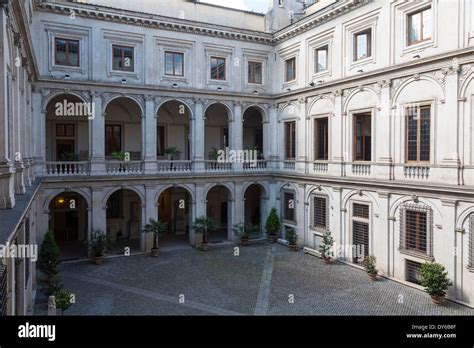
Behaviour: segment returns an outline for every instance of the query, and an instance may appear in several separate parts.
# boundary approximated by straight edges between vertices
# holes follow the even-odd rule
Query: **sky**
[[[268,9],[268,0],[201,0],[201,2],[211,3],[217,5],[235,8],[243,10],[252,11],[262,13],[266,13]]]

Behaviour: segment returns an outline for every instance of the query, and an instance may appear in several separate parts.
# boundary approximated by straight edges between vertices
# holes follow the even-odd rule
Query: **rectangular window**
[[[296,122],[292,121],[294,122],[289,122],[285,123],[285,159],[290,160],[295,160],[296,158]]]
[[[122,138],[121,133],[122,135],[122,129],[120,125],[107,125],[105,126],[106,136],[106,155],[110,156],[113,153],[122,151]]]
[[[353,245],[355,246],[355,250],[353,252],[353,263],[362,263],[365,258],[369,255],[369,226],[370,209],[369,205],[365,204],[353,203],[352,220],[352,229]]]
[[[284,205],[282,210],[284,214],[284,220],[290,221],[293,222],[295,221],[295,203],[296,205],[294,192],[286,191],[284,191],[283,196],[283,205]]]
[[[56,124],[56,136],[59,137],[75,137],[75,126],[72,124]]]
[[[327,217],[328,219],[328,212],[327,199],[326,197],[318,196],[314,196],[313,199],[313,227],[319,229],[323,230],[327,230],[328,225]]]
[[[410,260],[406,260],[406,272],[405,278],[406,276],[406,281],[419,285],[421,285],[421,264]]]
[[[56,65],[79,67],[80,62],[79,53],[79,40],[72,40],[59,38],[55,38],[55,61]]]
[[[172,76],[184,76],[184,55],[183,53],[171,52],[165,52],[165,75]]]
[[[328,160],[328,144],[329,146],[328,137],[328,117],[315,119],[315,127],[314,131],[315,141],[314,143],[315,147],[314,149],[315,153],[315,160]]]
[[[415,44],[432,39],[432,12],[431,7],[409,14],[407,20],[407,43],[409,46]]]
[[[165,156],[165,126],[158,126],[157,129],[157,156]]]
[[[211,57],[211,79],[216,80],[226,80],[226,59],[224,58],[215,57]]]
[[[364,113],[362,114],[354,114],[354,136],[353,134],[354,142],[354,161],[371,161],[371,148],[372,142],[371,131],[372,133],[371,114],[369,113]]]
[[[112,46],[113,54],[113,70],[119,71],[134,72],[134,48],[125,46],[114,45]]]
[[[4,265],[0,265],[0,316],[7,316],[8,300],[9,297],[8,292],[8,284],[7,267]]]
[[[474,268],[474,214],[471,214],[470,219],[470,234],[469,243],[470,249],[469,258],[469,262],[468,264],[470,268]]]
[[[405,248],[408,250],[420,252],[426,254],[427,252],[427,213],[425,212],[406,210],[405,213]]]
[[[248,79],[249,83],[258,84],[262,84],[262,63],[258,62],[249,62],[248,65]]]
[[[285,69],[286,75],[285,81],[287,82],[292,81],[296,79],[296,58],[292,58],[290,59],[285,61]]]
[[[372,52],[372,30],[368,29],[358,33],[354,34],[354,62],[365,58],[371,57]]]
[[[364,204],[359,204],[355,203],[353,206],[353,217],[355,217],[365,219],[369,219],[369,206]]]
[[[431,125],[431,106],[422,106],[408,107],[406,110],[406,155],[407,162],[429,162],[430,160]]]
[[[316,58],[315,67],[315,72],[317,73],[322,72],[328,70],[328,46],[325,46],[320,48],[316,49],[315,54],[315,60]]]

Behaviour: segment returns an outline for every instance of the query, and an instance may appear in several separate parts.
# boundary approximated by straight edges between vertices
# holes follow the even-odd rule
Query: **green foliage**
[[[108,235],[102,231],[100,230],[96,230],[92,232],[91,237],[89,243],[89,249],[93,257],[101,257],[105,255],[111,244],[111,242]]]
[[[421,267],[421,284],[425,289],[431,296],[444,296],[449,288],[452,284],[448,277],[448,274],[443,265],[438,263],[426,262]]]
[[[181,153],[181,151],[177,148],[179,147],[174,146],[173,147],[169,147],[164,150],[164,153],[171,156],[171,160],[174,160],[174,157],[177,156],[179,157]]]
[[[55,294],[58,291],[63,287],[63,285],[60,278],[58,274],[52,274],[46,278],[41,289],[41,291],[44,295],[48,297]]]
[[[148,224],[145,225],[143,230],[141,231],[144,233],[152,233],[154,237],[153,248],[153,249],[157,249],[158,247],[158,241],[159,237],[166,233],[168,230],[168,223],[164,222],[158,220],[150,219]]]
[[[112,152],[111,155],[115,160],[122,161],[122,162],[126,160],[127,154],[125,152],[121,151],[119,152]]]
[[[322,257],[326,259],[326,258],[330,258],[334,255],[332,249],[334,245],[334,239],[331,234],[332,233],[328,230],[324,233],[323,238],[323,240],[319,247],[319,251]]]
[[[364,258],[363,264],[365,271],[369,274],[377,274],[378,272],[377,268],[376,267],[376,257],[371,255],[368,256]]]
[[[80,161],[80,158],[78,154],[72,153],[62,152],[59,157],[60,162],[61,161],[68,162],[76,162]]]
[[[211,219],[204,216],[203,216],[196,219],[193,225],[194,230],[198,233],[202,234],[202,241],[203,243],[207,243],[207,241],[208,233],[216,230],[216,226],[214,221]]]
[[[219,158],[219,150],[215,149],[217,148],[212,148],[212,149],[209,154],[210,159],[214,161],[217,161]]]
[[[259,230],[259,226],[250,224],[239,223],[234,225],[233,228],[234,235],[235,235],[242,239],[248,239],[253,234],[258,234]]]
[[[289,243],[291,245],[295,245],[297,244],[298,236],[296,231],[294,228],[290,227],[291,228],[286,228],[285,234],[285,238]]]
[[[272,236],[276,236],[280,230],[281,224],[280,220],[278,216],[278,213],[276,208],[272,208],[271,212],[270,212],[265,225],[266,229],[268,235]]]
[[[48,278],[58,273],[57,271],[57,267],[60,262],[60,252],[59,248],[54,239],[53,233],[49,231],[45,235],[43,241],[41,245],[39,259],[39,268],[42,273]]]
[[[64,314],[64,311],[68,310],[72,305],[72,300],[73,296],[72,293],[62,288],[55,292],[55,298],[56,308],[57,308],[61,309],[61,313]]]

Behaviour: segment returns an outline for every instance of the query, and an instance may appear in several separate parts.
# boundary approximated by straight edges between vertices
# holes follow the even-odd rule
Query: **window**
[[[296,138],[295,140],[296,132],[296,122],[292,121],[294,122],[289,122],[285,123],[285,159],[290,160],[295,160],[296,158]]]
[[[121,190],[113,193],[110,197],[107,202],[107,209],[106,214],[107,218],[121,218],[123,214],[122,215],[123,207],[123,190]]]
[[[165,156],[165,126],[158,126],[157,129],[157,156]]]
[[[352,258],[353,258],[353,263],[362,263],[369,254],[369,213],[370,209],[369,205],[363,204],[355,203],[353,204],[352,221],[352,228],[353,244],[354,246]]]
[[[469,260],[468,264],[470,269],[471,268],[474,269],[474,214],[471,214],[470,219],[470,236],[469,243],[470,247]]]
[[[432,256],[432,215],[431,208],[422,204],[404,203],[400,209],[400,250],[403,252],[420,256],[426,259]]]
[[[112,46],[113,54],[113,70],[119,71],[132,72],[134,71],[134,48],[132,47],[114,45]]]
[[[373,30],[370,29],[354,34],[354,62],[365,58],[371,57],[372,46],[372,31]]]
[[[211,57],[211,79],[216,80],[226,80],[226,58]]]
[[[312,227],[319,229],[324,231],[328,229],[328,202],[327,197],[318,195],[314,195],[312,200],[313,206],[312,215],[313,213],[312,220]]]
[[[283,219],[288,221],[295,222],[295,196],[294,192],[290,191],[284,191],[283,194],[283,205],[282,209],[283,213]]]
[[[433,37],[431,32],[432,28],[432,12],[431,7],[416,12],[408,15],[407,22],[407,42],[408,46],[429,40]]]
[[[120,125],[107,125],[105,126],[106,136],[106,155],[110,156],[113,153],[122,151],[122,145],[121,136],[122,130]]]
[[[422,106],[408,107],[406,110],[406,158],[407,162],[429,162],[430,160],[431,123],[431,106]]]
[[[171,52],[165,52],[165,75],[172,76],[184,76],[184,55],[183,53]]]
[[[249,83],[258,84],[262,84],[262,63],[258,62],[249,62],[248,65],[248,81]]]
[[[419,285],[421,285],[421,264],[410,260],[406,260],[406,269],[405,273],[406,281]]]
[[[9,294],[8,293],[8,282],[7,267],[4,265],[0,265],[0,316],[5,316],[7,315],[8,305]]]
[[[371,145],[372,139],[371,134],[372,130],[371,119],[371,113],[364,113],[362,114],[354,114],[354,161],[371,161]]]
[[[296,79],[296,58],[292,58],[290,59],[285,61],[285,68],[286,76],[285,81],[288,82],[292,81]]]
[[[75,126],[72,124],[57,124],[56,127],[56,136],[59,137],[75,137]]]
[[[68,66],[75,67],[79,67],[80,62],[79,53],[79,40],[72,40],[59,38],[55,38],[55,63],[58,65]]]
[[[315,124],[314,133],[315,139],[314,146],[315,144],[314,152],[315,150],[314,157],[315,160],[328,160],[328,117],[322,118],[315,119]]]
[[[315,54],[315,72],[318,73],[328,70],[328,46],[325,46],[320,48],[316,49]]]

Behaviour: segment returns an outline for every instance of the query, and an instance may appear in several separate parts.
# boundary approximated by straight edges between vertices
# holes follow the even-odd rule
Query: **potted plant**
[[[276,208],[272,208],[272,209],[268,217],[265,225],[268,238],[269,241],[273,243],[276,241],[278,233],[280,230],[281,225]]]
[[[167,158],[171,161],[170,166],[170,170],[173,170],[173,164],[172,162],[175,158],[179,160],[181,152],[176,146],[172,146],[174,147],[169,147],[164,150],[164,153],[169,157]]]
[[[64,312],[70,308],[73,303],[72,301],[73,297],[72,293],[62,288],[56,292],[55,295],[55,303],[57,308],[61,309],[61,315],[64,315]]]
[[[444,267],[444,266],[438,263],[426,262],[421,267],[421,284],[425,289],[431,297],[434,304],[439,305],[443,304],[447,290],[452,284]]]
[[[235,224],[233,227],[233,231],[235,235],[239,237],[241,240],[241,245],[245,246],[249,244],[250,232],[250,228],[242,223],[238,223],[240,224]]]
[[[285,237],[289,244],[289,247],[290,251],[296,252],[298,249],[297,243],[298,237],[296,230],[294,228],[290,227],[291,228],[286,228]]]
[[[196,232],[202,234],[202,238],[201,249],[203,251],[207,251],[208,249],[208,233],[217,229],[213,220],[204,216],[201,217],[196,219],[193,226]]]
[[[60,262],[60,250],[57,244],[54,239],[53,233],[49,230],[45,235],[43,241],[41,245],[39,257],[39,263],[38,261],[40,271],[44,274],[46,280],[51,277],[58,274],[57,267]]]
[[[331,233],[328,229],[324,234],[322,243],[319,247],[319,251],[324,261],[328,264],[331,262],[331,258],[333,255],[333,251],[332,251],[334,244],[334,239],[331,234]]]
[[[96,230],[92,232],[91,238],[89,242],[89,247],[93,262],[96,265],[102,265],[104,257],[108,249],[110,243],[107,234],[100,230]]]
[[[127,153],[123,152],[124,151],[121,151],[117,152],[112,152],[111,155],[114,160],[121,162],[125,162],[127,158]],[[119,163],[119,172],[124,172],[126,169],[126,165],[123,163]]]
[[[152,246],[151,253],[152,257],[158,257],[160,252],[160,250],[158,244],[159,237],[161,236],[168,231],[168,223],[155,220],[154,219],[150,219],[148,224],[144,225],[143,233],[152,233],[153,235],[153,248]]]
[[[376,257],[371,255],[368,256],[364,258],[363,264],[364,268],[367,273],[369,277],[372,281],[375,281],[377,278],[378,271],[376,267]]]

